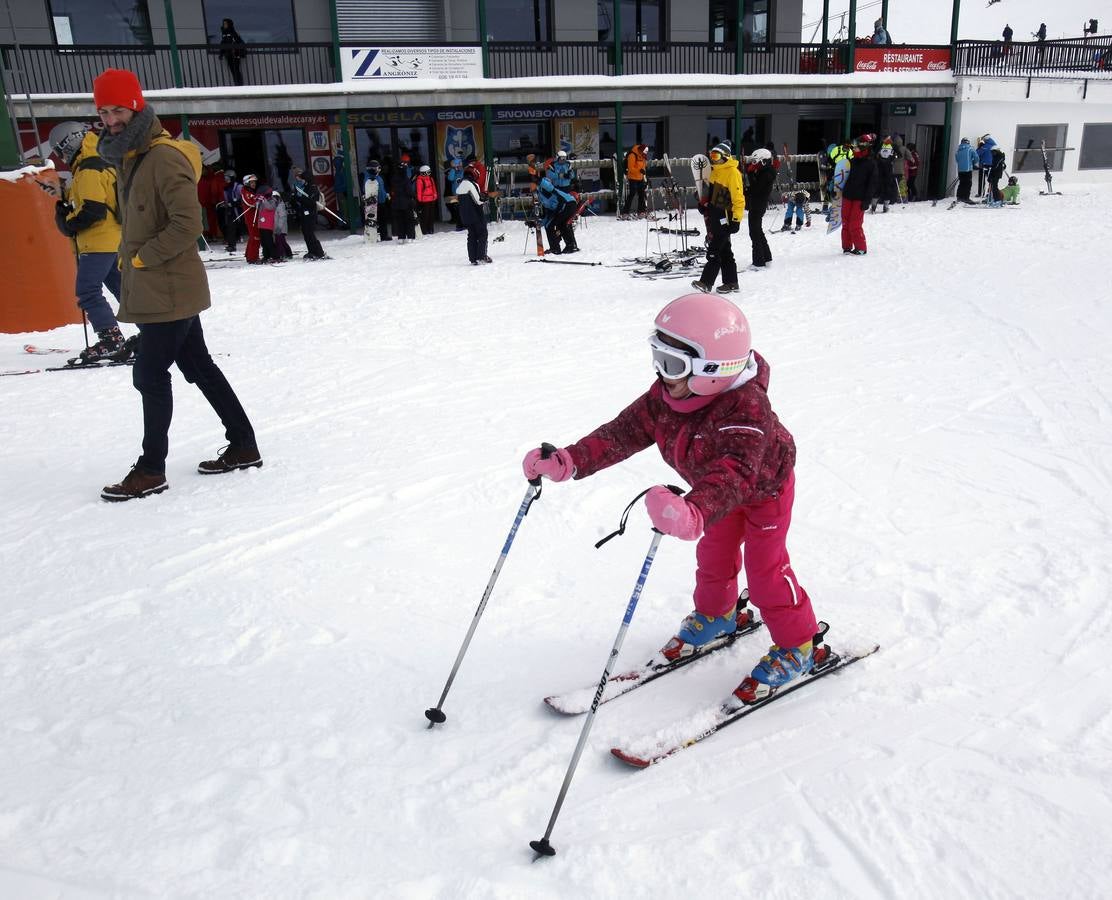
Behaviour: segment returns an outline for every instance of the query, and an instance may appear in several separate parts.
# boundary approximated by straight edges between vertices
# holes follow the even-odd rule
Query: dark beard
[[[110,164],[118,168],[122,168],[122,163],[128,153],[146,145],[151,127],[155,120],[155,114],[153,109],[148,103],[143,109],[137,112],[119,134],[113,135],[106,131],[100,137],[97,148],[98,155]]]

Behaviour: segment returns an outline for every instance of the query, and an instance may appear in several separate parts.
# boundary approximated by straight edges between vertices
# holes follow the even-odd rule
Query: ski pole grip
[[[683,496],[685,492],[682,488],[674,485],[666,485],[667,488],[674,494],[678,496]]]
[[[550,443],[543,441],[540,447],[542,459],[547,459],[557,452],[557,447]],[[529,484],[536,488],[541,487],[541,477],[539,476],[534,479],[529,479]]]

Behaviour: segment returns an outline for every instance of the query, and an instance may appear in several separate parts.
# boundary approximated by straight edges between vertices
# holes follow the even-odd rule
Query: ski
[[[688,665],[706,658],[730,646],[740,638],[758,630],[765,624],[747,611],[748,621],[721,641],[700,653],[685,657],[671,663],[661,662],[659,658],[650,661],[639,667],[615,675],[610,678],[599,701],[599,705],[607,703]],[[566,715],[579,715],[588,712],[591,708],[599,686],[595,685],[544,698],[544,703],[554,711]]]
[[[538,192],[534,190],[532,214],[534,223],[536,241],[536,255],[543,258],[545,254],[542,229],[542,210]]]
[[[596,261],[574,260],[554,259],[547,256],[526,260],[527,263],[534,262],[557,264],[577,265],[582,266],[600,266],[604,263]]]
[[[698,236],[701,232],[695,228],[680,229],[667,227],[650,227],[648,231],[674,235],[693,236]]]
[[[68,353],[73,351],[65,348],[52,348],[40,347],[30,344],[24,344],[23,349],[26,353],[39,355]]]
[[[685,735],[677,737],[678,730],[674,726],[647,738],[611,748],[612,756],[635,768],[646,768],[717,733],[724,728],[827,675],[840,671],[846,667],[877,652],[879,645],[874,645],[871,649],[858,653],[844,653],[840,655],[832,652],[807,675],[790,682],[763,699],[752,704],[744,705],[732,696],[717,707],[702,711],[689,719]]]
[[[45,368],[43,371],[51,372],[85,370],[92,369],[99,369],[111,367],[129,366],[134,364],[134,356],[124,361],[108,359],[100,360],[94,362],[69,364],[59,367]]]
[[[0,377],[33,374],[40,372],[40,369],[28,369],[26,370],[9,370],[0,372]]]
[[[1048,158],[1045,143],[1045,139],[1040,141],[1040,146],[1044,171],[1044,176],[1047,186],[1046,191],[1039,191],[1039,195],[1061,195],[1062,192],[1053,190],[1053,186],[1050,162]]]

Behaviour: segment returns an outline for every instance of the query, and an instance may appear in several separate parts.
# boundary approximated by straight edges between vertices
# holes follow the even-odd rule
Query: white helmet
[[[419,172],[424,174],[431,173],[431,169],[429,165],[423,165],[419,167]]]
[[[758,148],[752,154],[751,158],[754,162],[761,163],[768,163],[772,161],[772,153],[766,148]]]
[[[74,121],[65,121],[55,126],[51,129],[48,140],[53,152],[67,165],[74,159],[81,146],[84,137],[91,129],[90,124]]]
[[[559,150],[556,156],[560,159],[565,159],[568,157],[568,153],[564,150]]]

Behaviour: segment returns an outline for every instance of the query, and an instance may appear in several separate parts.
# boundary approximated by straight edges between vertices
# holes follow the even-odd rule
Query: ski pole
[[[426,710],[425,715],[429,722],[429,728],[447,721],[442,709],[443,704],[459,669],[494,587],[522,520],[528,512],[531,505],[541,494],[541,481],[539,477],[530,480],[521,504],[480,602],[440,697],[435,707]],[[541,443],[542,458],[546,459],[556,452],[556,447],[548,443]]]
[[[589,711],[560,790],[545,833],[541,839],[530,842],[530,846],[538,856],[554,856],[556,851],[549,840],[584,748],[603,694],[627,632],[663,534],[653,527],[653,537],[596,691]],[[633,504],[645,494],[647,490],[633,500],[624,513],[619,530],[598,543],[597,548],[612,537],[624,533],[625,521]],[[674,493],[683,494],[679,487],[669,486]]]

